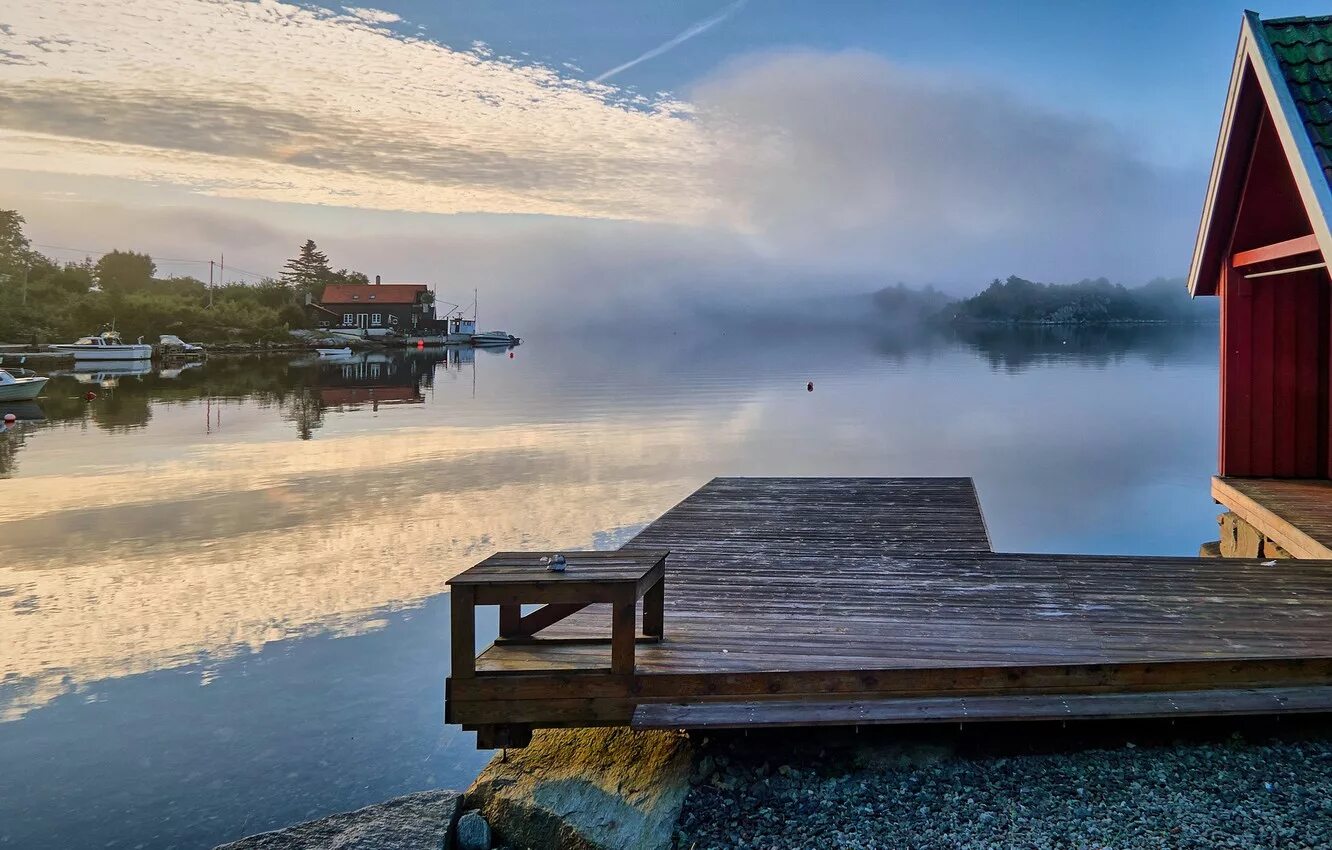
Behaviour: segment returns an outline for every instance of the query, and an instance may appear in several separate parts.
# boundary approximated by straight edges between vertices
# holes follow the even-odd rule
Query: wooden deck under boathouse
[[[554,576],[525,555],[503,555],[453,580],[453,674],[448,681],[447,719],[478,732],[479,746],[522,745],[533,728],[608,725],[648,728],[846,725],[908,722],[1332,711],[1332,569],[1324,562],[994,553],[971,479],[796,479],[715,479],[650,525],[619,552],[588,556],[569,551],[567,572]],[[501,638],[474,658],[474,604],[501,605]],[[524,614],[517,603],[542,601],[547,608]],[[648,612],[640,630],[634,611]]]

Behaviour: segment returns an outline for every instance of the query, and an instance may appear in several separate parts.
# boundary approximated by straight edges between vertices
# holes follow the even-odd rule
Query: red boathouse
[[[1213,495],[1232,512],[1222,519],[1223,554],[1332,558],[1332,325],[1332,294],[1326,258],[1332,253],[1332,16],[1266,20],[1249,11],[1244,17],[1188,282],[1191,294],[1221,297],[1219,476],[1213,481]]]

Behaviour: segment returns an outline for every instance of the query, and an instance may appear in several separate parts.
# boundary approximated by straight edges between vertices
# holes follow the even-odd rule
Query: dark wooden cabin
[[[1192,294],[1221,297],[1219,459],[1213,495],[1233,513],[1230,527],[1223,518],[1223,552],[1231,542],[1232,554],[1332,557],[1332,412],[1332,312],[1326,256],[1332,256],[1332,236],[1328,225],[1332,199],[1332,17],[1262,20],[1251,11],[1244,17],[1188,283]],[[1327,510],[1327,520],[1307,514],[1309,506]],[[1259,549],[1234,545],[1247,533]]]

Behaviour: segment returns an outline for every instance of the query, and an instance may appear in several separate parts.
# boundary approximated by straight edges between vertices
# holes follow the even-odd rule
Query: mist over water
[[[1004,551],[1191,554],[1217,531],[1207,482],[1215,467],[1216,329],[1184,326],[892,328],[855,320],[855,311],[758,314],[741,323],[724,310],[699,310],[683,322],[656,316],[575,331],[557,322],[509,328],[528,340],[514,351],[410,351],[322,363],[308,357],[222,358],[176,373],[58,376],[18,427],[0,436],[0,763],[26,768],[0,772],[0,847],[199,847],[429,787],[464,787],[486,759],[468,735],[442,724],[448,645],[446,579],[497,549],[614,548],[715,475],[962,475],[975,477],[993,544]],[[482,621],[481,642],[493,635],[494,617]]]

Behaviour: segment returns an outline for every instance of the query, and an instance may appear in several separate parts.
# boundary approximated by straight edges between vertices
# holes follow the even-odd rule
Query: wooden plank
[[[929,723],[1039,721],[1079,719],[1115,719],[1332,712],[1332,685],[1299,688],[1198,690],[1119,694],[1041,694],[865,700],[771,700],[736,703],[705,702],[640,704],[635,710],[630,725],[636,729],[697,729],[850,726]]]
[[[450,590],[451,656],[451,676],[456,679],[467,679],[473,677],[476,671],[475,652],[475,599],[471,588],[461,587]]]

